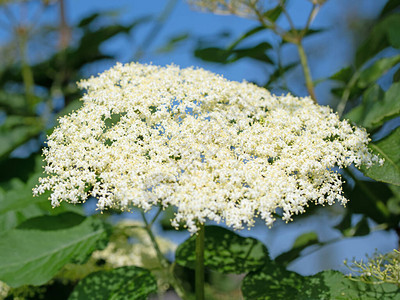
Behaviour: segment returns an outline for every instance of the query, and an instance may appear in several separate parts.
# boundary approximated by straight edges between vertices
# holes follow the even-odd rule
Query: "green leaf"
[[[37,204],[30,204],[19,210],[15,210],[9,211],[0,215],[0,234],[8,231],[16,227],[28,219],[46,214],[46,212]]]
[[[396,56],[384,58],[378,60],[372,64],[372,65],[361,72],[358,82],[358,86],[361,88],[365,88],[369,85],[377,80],[384,74],[400,62],[400,55],[396,55]]]
[[[286,32],[283,37],[282,45],[288,43],[289,41],[292,43],[294,43],[298,38],[300,36],[303,38],[323,32],[327,30],[326,28],[312,29],[309,28],[307,31],[303,31],[305,30],[301,28],[299,29],[291,29]]]
[[[400,186],[390,185],[389,186],[390,189],[393,193],[393,197],[392,197],[388,200],[387,205],[388,208],[391,213],[397,216],[400,216]]]
[[[356,225],[354,229],[354,233],[353,236],[364,236],[369,234],[370,233],[370,229],[367,218],[365,217],[363,217]]]
[[[345,83],[346,84],[348,83],[353,75],[354,71],[351,67],[347,67],[340,69],[340,70],[330,77],[330,79]]]
[[[396,285],[385,283],[377,285],[365,284],[367,283],[353,281],[347,278],[341,273],[337,271],[324,271],[312,276],[302,276],[294,272],[288,271],[281,267],[276,266],[272,268],[267,267],[259,271],[249,273],[244,279],[242,285],[242,291],[244,299],[255,300],[263,299],[280,300],[285,300],[289,299],[296,300],[322,299],[326,300],[335,299],[352,300],[400,299],[400,290]]]
[[[364,167],[361,169],[364,174],[369,177],[375,180],[384,182],[396,185],[400,185],[400,127],[397,127],[391,134],[379,141],[374,143],[369,144],[370,149],[376,154],[385,159],[383,166],[376,164],[368,169]]]
[[[33,116],[34,114],[30,109],[28,102],[25,95],[21,94],[11,93],[6,93],[2,91],[0,91],[0,110],[4,110],[7,114],[12,115],[24,115],[28,116],[29,115]],[[41,99],[35,96],[32,96],[36,99],[34,101],[35,103],[40,102]]]
[[[76,226],[83,222],[85,220],[85,216],[69,212],[65,213],[55,216],[48,216],[44,217],[42,216],[29,219],[24,222],[17,227],[17,229],[24,229],[29,230],[31,229],[43,231],[50,231],[66,229]]]
[[[238,44],[239,44],[244,40],[249,37],[261,31],[265,30],[267,29],[263,26],[258,26],[253,28],[241,36],[226,49],[229,51],[233,50]]]
[[[10,230],[26,220],[30,218],[47,214],[51,208],[50,203],[47,199],[48,195],[44,195],[36,198],[32,197],[32,189],[35,184],[37,184],[37,180],[38,176],[33,176],[29,181],[29,183],[26,183],[17,178],[1,183],[4,189],[0,188],[0,233]],[[48,206],[48,209],[43,209],[42,204],[47,202]]]
[[[380,17],[381,18],[385,16],[385,15],[390,13],[396,9],[400,6],[400,0],[388,0],[381,12]]]
[[[278,66],[272,74],[270,75],[269,76],[268,82],[266,83],[264,87],[267,88],[273,83],[277,81],[278,79],[282,77],[286,74],[292,69],[299,65],[298,61],[294,63],[292,63],[285,66]]]
[[[266,267],[259,271],[251,272],[244,277],[242,284],[242,292],[244,299],[254,300],[261,299],[296,299],[299,295],[299,293],[304,292],[303,282],[304,283],[303,277],[296,273],[287,271],[282,267],[275,264],[270,266]],[[316,291],[317,294],[320,290],[322,293],[322,288]]]
[[[400,14],[397,13],[389,15],[374,26],[365,42],[358,48],[356,55],[356,64],[357,68],[363,65],[364,63],[384,49],[390,46],[398,48],[400,47],[399,39],[398,35],[400,20]]]
[[[344,118],[349,119],[353,122],[360,126],[371,128],[371,124],[365,122],[366,116],[374,110],[374,106],[381,102],[384,97],[385,92],[381,89],[379,85],[373,84],[363,93],[362,98],[362,103],[354,108],[345,115]]]
[[[395,48],[400,48],[400,38],[399,34],[400,28],[400,18],[398,17],[391,20],[387,29],[387,34],[390,45]]]
[[[313,232],[309,232],[303,234],[298,237],[297,238],[292,246],[292,249],[287,252],[281,254],[273,260],[279,263],[285,265],[289,264],[291,262],[299,257],[301,252],[306,248],[312,245],[318,244],[319,242],[317,233]]]
[[[190,37],[189,33],[181,33],[179,34],[174,36],[170,38],[169,39],[165,44],[156,50],[156,53],[162,54],[163,53],[168,53],[174,51],[179,44],[186,40]]]
[[[276,22],[282,13],[283,11],[282,5],[281,4],[267,11],[263,14],[263,16],[272,22]]]
[[[274,64],[270,57],[265,52],[273,47],[268,42],[262,42],[255,46],[250,47],[246,48],[232,49],[227,49],[215,47],[203,48],[195,50],[195,56],[205,61],[215,62],[224,64],[228,64],[236,61],[243,58],[250,58],[264,62],[268,64]]]
[[[359,88],[357,85],[353,85],[355,86],[350,87],[350,93],[348,97],[349,101],[355,100],[359,98],[358,97],[362,95],[362,93],[364,90]],[[339,98],[342,98],[345,91],[346,91],[347,87],[343,86],[339,86],[341,87],[332,88],[331,91],[332,94]]]
[[[264,245],[259,241],[253,238],[244,238],[231,231],[221,227],[215,226],[205,226],[205,241],[204,264],[211,269],[223,273],[244,273],[261,267],[270,262],[268,251]],[[194,235],[181,244],[176,251],[176,262],[183,266],[194,269],[195,265],[195,240],[196,236]]]
[[[163,212],[160,221],[159,221],[161,226],[163,229],[164,230],[175,230],[173,231],[180,230],[180,231],[184,230],[184,226],[185,224],[184,222],[180,222],[179,224],[179,228],[177,229],[171,225],[171,220],[174,219],[177,210],[176,208],[172,206],[168,206]]]
[[[126,266],[107,271],[101,271],[93,273],[89,275],[80,281],[68,299],[71,300],[84,300],[88,299],[105,300],[139,300],[146,299],[150,294],[157,293],[157,283],[155,278],[148,270],[134,266]]]
[[[43,165],[40,156],[36,155],[26,159],[9,159],[4,161],[0,166],[7,167],[10,162],[15,169],[21,167],[22,172],[27,173],[21,175],[20,178],[12,178],[2,177],[8,181],[2,181],[0,187],[0,233],[9,230],[17,226],[21,223],[30,218],[44,215],[55,214],[59,214],[66,211],[72,211],[83,215],[83,210],[81,205],[75,206],[71,204],[63,202],[56,210],[53,210],[48,199],[49,194],[48,192],[37,197],[33,197],[32,190],[38,183],[38,178],[43,176],[41,165]],[[9,172],[14,176],[20,174]],[[37,172],[32,174],[32,170]],[[30,176],[27,180],[25,177]]]
[[[70,262],[79,263],[83,263],[93,251],[104,246],[108,235],[106,226],[98,219],[91,217],[85,218],[80,215],[72,213],[65,213],[55,216],[43,216],[31,219],[23,223],[17,228],[8,231],[0,235],[1,244],[0,245],[0,279],[12,287],[18,287],[24,285],[40,285],[45,283],[53,277],[65,264]],[[68,219],[68,226],[64,225]]]
[[[82,19],[81,20],[76,26],[82,28],[86,27],[92,23],[94,21],[100,17],[100,14],[98,13],[94,13]]]
[[[370,109],[366,115],[364,120],[363,125],[368,128],[376,128],[382,125],[387,121],[400,115],[400,83],[394,83],[384,95],[383,101],[376,101]]]
[[[195,57],[199,58],[205,61],[214,62],[225,64],[229,63],[228,57],[232,54],[228,51],[222,48],[214,47],[207,47],[209,48],[196,49],[194,53]]]
[[[43,126],[39,119],[34,117],[8,116],[5,121],[0,127],[0,160],[7,158],[10,153],[14,150],[39,134],[42,130]]]
[[[37,154],[33,154],[26,158],[10,158],[6,160],[0,161],[0,170],[7,170],[7,172],[0,172],[0,183],[6,181],[10,180],[13,178],[18,178],[26,182],[30,176],[34,173],[43,171],[42,167],[43,165],[41,156]]]
[[[71,113],[74,111],[75,111],[82,107],[83,103],[81,100],[74,100],[71,102],[66,106],[59,112],[57,113],[56,117],[58,118]]]
[[[332,228],[338,229],[345,237],[347,235],[345,234],[348,229],[351,228],[352,222],[352,213],[347,210],[341,221],[336,225]]]
[[[379,182],[370,182],[358,180],[353,189],[349,191],[347,183],[344,187],[346,194],[349,200],[348,207],[351,213],[362,214],[370,218],[379,224],[391,222],[391,215],[386,205],[387,200],[392,197],[392,193],[387,185]],[[341,232],[346,236],[354,236],[357,228],[349,227]]]
[[[339,229],[344,237],[348,237],[363,236],[370,234],[370,230],[367,218],[364,215],[359,222],[353,227],[351,223],[352,215],[352,213],[346,213],[341,222],[333,228]]]
[[[393,83],[398,82],[400,81],[400,67],[395,73],[393,76]]]
[[[50,194],[46,193],[37,197],[33,197],[32,193],[32,189],[38,182],[38,178],[43,174],[37,173],[29,179],[27,184],[21,182],[21,186],[8,190],[5,192],[0,192],[0,214],[3,214],[9,211],[22,209],[31,204],[47,201]]]
[[[352,109],[343,116],[344,119],[348,119],[349,120],[353,123],[360,125],[362,124],[363,117],[364,113],[364,108],[362,105],[358,105]]]
[[[246,48],[242,48],[233,50],[233,61],[239,60],[239,59],[247,57],[250,58],[263,62],[271,64],[275,64],[273,62],[267,54],[266,56],[266,51],[272,48],[271,44],[270,44],[266,42],[262,42],[257,45],[252,47]]]

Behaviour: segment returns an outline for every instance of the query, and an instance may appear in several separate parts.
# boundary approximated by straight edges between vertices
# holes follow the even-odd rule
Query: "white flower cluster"
[[[336,200],[343,204],[347,201],[342,195],[340,175],[333,168],[364,164],[368,166],[379,160],[368,151],[367,144],[369,139],[365,130],[353,127],[346,121],[342,121],[327,107],[315,105],[310,98],[297,98],[290,95],[276,97],[266,90],[249,83],[232,82],[205,70],[172,66],[162,67],[133,63],[125,65],[119,64],[106,72],[79,83],[88,92],[82,97],[83,105],[79,110],[59,119],[59,125],[49,137],[44,154],[47,165],[44,171],[50,176],[40,179],[40,185],[34,189],[34,194],[40,194],[47,190],[52,190],[50,198],[53,206],[58,206],[62,200],[73,203],[84,202],[90,195],[98,199],[98,209],[115,208],[128,210],[134,206],[147,210],[156,205],[175,206],[178,210],[172,225],[184,222],[190,232],[197,232],[196,222],[202,223],[209,219],[217,222],[225,221],[227,225],[237,229],[253,225],[256,217],[261,217],[271,227],[277,212],[282,211],[284,220],[289,221],[292,215],[304,212],[310,201],[323,205],[332,203]]]

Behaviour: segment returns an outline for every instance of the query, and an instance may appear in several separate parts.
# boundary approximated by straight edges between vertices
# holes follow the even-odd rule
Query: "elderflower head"
[[[197,222],[203,223],[208,219],[218,222],[223,221],[234,230],[253,225],[256,217],[261,217],[269,227],[275,220],[275,213],[280,207],[285,221],[290,221],[292,216],[304,212],[310,201],[320,204],[333,204],[335,200],[343,204],[347,201],[342,195],[340,174],[334,171],[334,167],[342,168],[351,164],[369,166],[378,160],[367,149],[368,137],[365,130],[351,126],[347,121],[340,121],[330,108],[317,105],[309,98],[297,98],[290,95],[277,97],[251,83],[232,82],[205,70],[173,66],[161,67],[134,63],[125,65],[119,64],[98,76],[81,82],[80,87],[86,89],[81,109],[59,119],[59,125],[48,138],[48,146],[44,151],[47,177],[40,179],[40,185],[33,190],[36,195],[51,189],[50,199],[53,206],[58,206],[62,200],[73,203],[83,202],[90,196],[97,198],[97,209],[118,208],[124,210],[137,207],[147,210],[156,205],[177,207],[177,212],[172,224],[176,226],[183,221],[191,232],[197,232]]]

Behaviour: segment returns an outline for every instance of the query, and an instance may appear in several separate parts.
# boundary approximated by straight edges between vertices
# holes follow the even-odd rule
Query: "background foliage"
[[[177,247],[174,258],[162,259],[159,253],[126,266],[112,265],[98,253],[128,233],[115,225],[115,212],[99,215],[87,216],[81,206],[64,205],[52,210],[46,195],[32,199],[32,189],[42,172],[41,149],[46,136],[52,129],[58,117],[78,108],[80,94],[75,84],[89,66],[105,61],[115,62],[115,56],[104,51],[104,43],[120,35],[133,35],[144,24],[150,24],[154,30],[135,49],[135,59],[142,57],[162,26],[175,2],[170,0],[161,16],[139,18],[123,24],[117,23],[110,12],[94,13],[73,24],[66,23],[64,1],[1,1],[0,9],[8,18],[7,25],[14,38],[1,46],[0,90],[0,257],[1,297],[9,299],[37,299],[40,295],[48,299],[85,299],[94,293],[101,299],[144,299],[150,294],[162,293],[180,283],[189,298],[193,291],[194,237],[188,239]],[[315,96],[311,88],[326,81],[335,82],[330,105],[343,117],[355,124],[366,128],[372,137],[371,149],[385,159],[385,166],[359,170],[352,168],[343,171],[345,194],[350,200],[348,207],[340,212],[341,220],[333,227],[341,233],[341,237],[332,241],[321,240],[314,231],[298,236],[291,248],[272,259],[267,246],[255,239],[243,237],[229,230],[215,226],[207,226],[205,257],[207,289],[207,299],[288,299],[400,299],[398,288],[400,284],[386,283],[362,276],[347,278],[340,272],[327,270],[311,276],[303,276],[288,270],[287,266],[309,251],[313,251],[341,239],[365,236],[376,230],[393,231],[400,237],[400,131],[399,127],[400,103],[400,0],[388,0],[376,20],[368,24],[368,31],[354,55],[354,61],[329,77],[305,83],[311,95]],[[225,38],[226,44],[214,43],[219,37],[209,37],[208,41],[180,32],[158,51],[165,53],[178,49],[184,41],[195,40],[194,56],[201,60],[222,65],[236,64],[241,60],[252,60],[273,70],[261,85],[276,92],[290,91],[285,78],[293,70],[304,64],[302,60],[283,65],[278,52],[292,44],[299,45],[311,36],[315,38],[326,29],[315,28],[310,24],[303,28],[289,27],[280,33],[271,25],[286,17],[286,1],[278,1],[254,21],[254,27],[238,36]],[[13,11],[35,7],[39,13],[27,21],[13,17]],[[58,25],[40,20],[41,12],[57,7]],[[252,38],[262,36],[272,31],[276,40],[273,44],[266,40],[254,44]],[[170,209],[162,213],[161,223],[166,231],[171,229],[168,221],[174,210]],[[148,232],[158,215],[151,221],[132,226]],[[53,41],[45,50],[34,52],[35,46],[44,40]],[[79,276],[79,265],[93,272],[83,279]],[[310,218],[319,211],[311,206],[308,212],[297,218]],[[323,1],[313,1],[313,8],[323,5]],[[135,240],[124,238],[124,244],[135,244]],[[65,276],[72,270],[76,270],[74,276]],[[175,274],[173,281],[168,274],[171,270]],[[164,254],[175,247],[161,249]],[[268,20],[268,24],[259,23],[261,19]],[[158,260],[159,264],[150,263]]]

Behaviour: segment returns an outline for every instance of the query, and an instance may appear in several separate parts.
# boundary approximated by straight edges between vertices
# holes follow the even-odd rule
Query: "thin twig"
[[[151,229],[151,226],[147,220],[147,219],[143,210],[140,210],[142,217],[143,220],[145,224],[145,227],[144,227],[148,234],[150,238],[154,248],[157,254],[157,256],[161,265],[165,268],[169,268],[169,264],[164,256],[161,251],[159,246]]]
[[[149,224],[150,227],[152,227],[152,226],[158,217],[161,213],[162,211],[162,207],[159,207],[159,208],[156,214],[153,218]]]
[[[170,284],[171,284],[176,292],[180,298],[184,299],[188,299],[187,295],[180,282],[174,275],[172,265],[170,264],[162,253],[160,248],[153,233],[151,229],[152,225],[153,224],[148,222],[144,212],[143,210],[140,210],[142,218],[145,224],[144,228],[149,236],[150,239],[154,249],[156,251],[157,257],[159,262],[166,274]],[[155,219],[154,217],[152,221],[156,220]]]
[[[281,2],[280,0],[280,6],[282,7],[282,11],[283,13],[286,17],[288,21],[290,26],[294,33],[296,30],[296,28],[293,21],[291,17],[286,9],[285,5],[282,0]]]
[[[267,18],[264,17],[264,16],[258,9],[255,5],[250,6],[253,10],[256,16],[258,21],[266,28],[273,30],[273,32],[282,37],[283,39],[284,35],[285,37],[286,31],[274,22],[272,22]]]
[[[318,13],[320,6],[315,4],[313,4],[313,5],[307,20],[306,23],[306,24],[303,30],[303,35],[306,34],[309,29],[310,26],[313,21]]]

